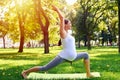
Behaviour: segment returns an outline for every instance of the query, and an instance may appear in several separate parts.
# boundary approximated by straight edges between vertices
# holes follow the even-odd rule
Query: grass
[[[22,53],[17,53],[18,49],[0,49],[0,80],[23,80],[20,74],[21,74],[21,70],[22,71],[25,69],[31,68],[31,67],[40,65],[44,65],[50,61],[52,59],[60,52],[61,48],[59,47],[51,47],[50,50],[50,54],[43,54],[43,48],[36,48],[24,49],[24,52]],[[91,71],[94,72],[99,72],[101,73],[101,77],[99,78],[94,78],[90,80],[120,80],[120,76],[119,78],[120,72],[120,56],[117,51],[118,51],[117,47],[95,47],[91,50],[87,50],[86,48],[82,48],[78,49],[77,47],[77,52],[87,51],[89,53],[91,62]],[[64,63],[48,71],[48,73],[85,73],[85,69],[82,60],[81,60],[74,62],[72,66],[68,63]],[[40,72],[43,73],[45,72]]]

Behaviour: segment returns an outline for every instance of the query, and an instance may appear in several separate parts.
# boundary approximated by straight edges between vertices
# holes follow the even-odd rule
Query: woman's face
[[[67,22],[69,23],[65,24],[65,30],[71,30],[71,26],[72,26],[70,21]]]

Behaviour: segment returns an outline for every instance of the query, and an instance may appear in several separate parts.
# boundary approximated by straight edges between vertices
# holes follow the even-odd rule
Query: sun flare
[[[66,0],[67,4],[69,5],[73,5],[77,0]]]

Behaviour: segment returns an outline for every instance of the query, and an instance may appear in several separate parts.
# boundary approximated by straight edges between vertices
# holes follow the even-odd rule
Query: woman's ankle
[[[88,73],[86,74],[87,78],[95,77],[90,73]]]
[[[27,75],[26,71],[22,71],[22,73],[21,74],[24,79],[27,79]]]
[[[25,70],[21,72],[25,74],[27,75],[29,73]]]

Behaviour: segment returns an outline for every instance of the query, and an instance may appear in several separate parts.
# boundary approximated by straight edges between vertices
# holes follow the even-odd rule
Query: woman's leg
[[[22,73],[22,77],[25,79],[27,79],[27,74],[29,74],[31,72],[35,72],[39,71],[40,66],[39,68],[39,66],[34,66],[36,67],[33,67],[29,69],[23,71]]]
[[[64,61],[64,59],[60,58],[62,57],[56,56],[55,58],[46,65],[44,66],[36,66],[29,69],[25,70],[22,72],[22,76],[26,79],[27,78],[27,74],[29,74],[31,72],[44,71],[46,71],[56,66]]]
[[[81,58],[85,59],[83,61],[85,66],[86,72],[86,76],[88,77],[92,77],[91,73],[90,72],[90,63],[89,56],[87,52],[80,52],[82,53],[78,53],[76,59],[74,60],[83,59]]]

